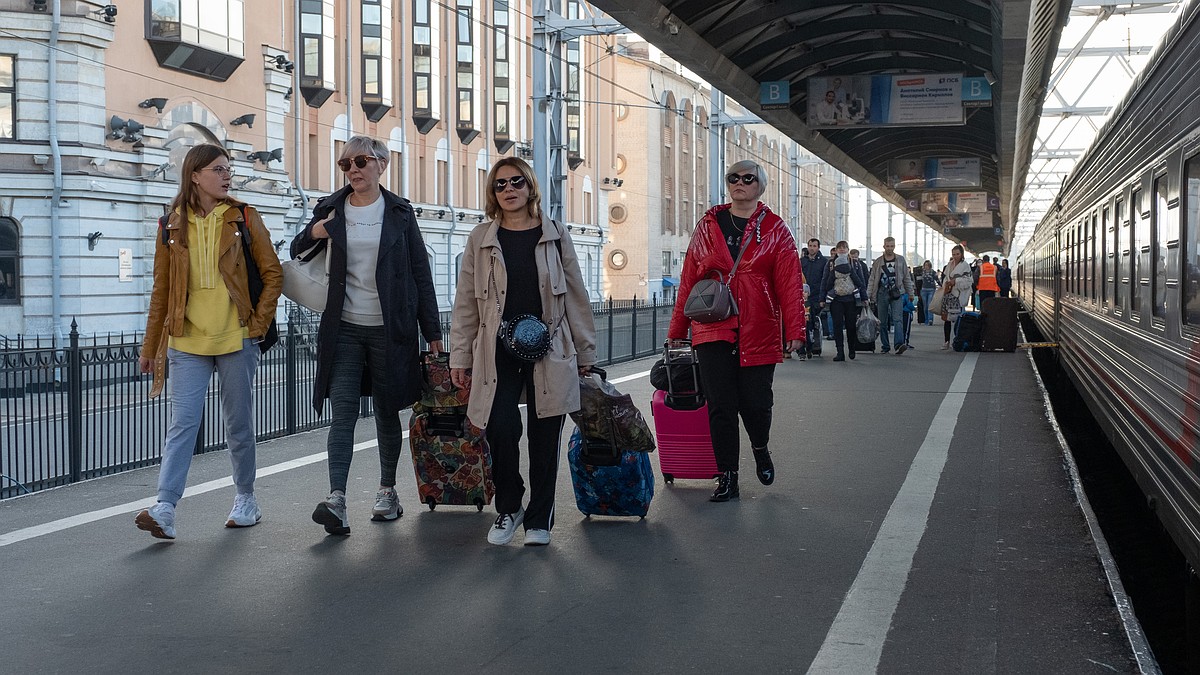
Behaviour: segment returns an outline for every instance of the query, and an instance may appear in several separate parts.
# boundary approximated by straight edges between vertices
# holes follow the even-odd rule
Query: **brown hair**
[[[951,259],[953,259],[954,252],[959,252],[960,258],[965,259],[965,252],[963,246],[959,245],[954,245],[951,250]]]
[[[529,189],[528,213],[533,218],[540,221],[541,217],[540,200],[540,192],[536,178],[531,167],[522,159],[515,157],[505,157],[495,163],[487,175],[484,187],[485,193],[485,212],[487,217],[492,220],[499,218],[502,212],[493,186],[499,169],[508,166],[516,168],[525,179]]]
[[[198,213],[201,209],[201,204],[196,186],[192,179],[194,173],[206,167],[221,157],[232,159],[228,151],[220,146],[209,144],[200,144],[193,147],[186,155],[180,170],[180,189],[170,207],[170,211],[178,211],[183,218],[187,218],[189,209]]]

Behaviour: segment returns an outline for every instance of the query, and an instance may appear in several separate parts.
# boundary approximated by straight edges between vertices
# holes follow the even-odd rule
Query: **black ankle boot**
[[[738,472],[734,471],[725,471],[717,477],[717,486],[715,491],[708,501],[717,502],[723,502],[739,498],[738,479]]]
[[[756,473],[757,477],[763,485],[768,486],[773,483],[775,476],[774,466],[768,448],[765,446],[761,448],[752,448],[753,453],[756,464]]]

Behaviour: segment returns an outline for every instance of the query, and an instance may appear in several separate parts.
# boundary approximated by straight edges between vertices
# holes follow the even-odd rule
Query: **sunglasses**
[[[379,158],[372,156],[360,155],[353,158],[344,158],[337,160],[337,165],[343,172],[347,172],[350,170],[351,164],[360,169],[364,168],[369,161],[375,160]]]
[[[508,179],[495,179],[493,186],[495,192],[498,193],[504,192],[506,188],[510,185],[516,190],[519,190],[526,185],[526,177],[518,175]]]
[[[726,175],[727,182],[732,185],[736,184],[740,180],[742,184],[749,185],[757,181],[758,177],[754,174],[747,174],[741,175],[734,173]]]

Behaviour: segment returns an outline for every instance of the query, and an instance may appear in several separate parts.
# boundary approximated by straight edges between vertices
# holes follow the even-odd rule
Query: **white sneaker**
[[[150,532],[154,537],[164,539],[176,539],[176,533],[174,523],[175,507],[169,503],[158,502],[155,506],[139,512],[135,518],[135,524],[139,529]]]
[[[376,502],[372,511],[372,521],[391,521],[396,519],[403,514],[403,509],[399,502],[398,495],[394,487],[386,487],[379,490],[376,495]]]
[[[525,546],[544,546],[549,544],[551,540],[551,531],[543,529],[528,529],[525,534],[524,543]]]
[[[240,493],[236,495],[233,507],[225,524],[229,528],[255,526],[261,519],[262,515],[254,494],[244,494]]]
[[[334,491],[324,501],[319,502],[312,515],[312,521],[324,525],[326,532],[330,534],[346,535],[350,533],[350,528],[346,513],[346,500],[343,491]]]
[[[511,542],[515,535],[517,530],[523,521],[524,515],[524,509],[522,508],[514,514],[501,514],[497,517],[493,526],[489,531],[487,539],[489,543],[497,545],[506,545]]]

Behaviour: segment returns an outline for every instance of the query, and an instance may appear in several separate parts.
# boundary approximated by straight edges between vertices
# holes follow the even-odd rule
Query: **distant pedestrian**
[[[1010,268],[1008,259],[1003,259],[1000,267],[996,273],[997,282],[999,289],[999,297],[1010,297],[1012,282],[1012,273]]]
[[[740,253],[731,288],[739,314],[720,321],[702,323],[688,319],[683,312],[684,300],[675,305],[667,336],[670,340],[686,338],[690,329],[698,359],[702,388],[707,398],[714,453],[720,473],[711,501],[722,502],[739,497],[738,475],[740,448],[739,415],[750,441],[759,481],[770,486],[776,475],[769,448],[773,400],[772,384],[776,364],[782,362],[779,342],[782,333],[787,351],[805,347],[805,315],[798,250],[787,225],[759,199],[766,190],[767,173],[759,163],[745,159],[732,165],[726,175],[731,204],[712,207],[697,224],[687,253],[681,278],[680,299],[686,299],[696,281],[720,274],[728,278]]]
[[[927,260],[922,264],[921,279],[922,287],[920,292],[924,311],[924,315],[921,322],[930,327],[933,323],[933,317],[940,312],[940,308],[931,308],[932,299],[940,284],[937,272],[934,269],[931,261]]]
[[[982,307],[983,302],[992,297],[995,297],[1000,290],[998,283],[997,266],[992,263],[988,255],[984,255],[978,271],[977,286],[979,297],[978,307]]]
[[[814,237],[808,240],[807,245],[800,259],[805,281],[809,287],[806,297],[807,315],[807,322],[814,327],[812,331],[814,339],[805,347],[811,356],[820,356],[822,352],[821,336],[828,331],[823,330],[824,314],[827,313],[824,290],[822,285],[828,260],[821,252],[819,239]]]
[[[190,149],[182,162],[180,188],[155,239],[154,273],[145,336],[138,361],[141,373],[154,373],[151,399],[161,393],[169,363],[171,411],[159,473],[157,503],[135,516],[136,526],[158,538],[175,539],[175,508],[183,495],[212,373],[218,373],[222,416],[231,459],[236,496],[225,527],[249,527],[258,523],[262,514],[255,497],[256,455],[252,385],[261,354],[260,345],[272,322],[282,286],[282,270],[269,233],[255,209],[229,196],[232,174],[229,152],[219,146],[204,143]],[[250,252],[263,286],[257,304],[252,304],[243,237],[248,237]]]
[[[830,310],[834,324],[834,338],[837,354],[832,361],[839,362],[845,361],[847,354],[852,361],[855,357],[855,345],[857,344],[856,325],[860,303],[864,303],[867,296],[866,282],[859,267],[851,261],[847,243],[841,240],[835,248],[836,255],[828,264],[822,286],[825,290],[825,301]]]
[[[365,136],[356,136],[347,141],[337,162],[349,185],[318,202],[309,225],[290,244],[293,258],[321,244],[330,258],[330,279],[327,303],[320,322],[312,405],[319,412],[328,398],[333,419],[327,437],[329,496],[316,505],[311,518],[329,534],[350,534],[346,494],[361,396],[372,396],[380,465],[380,481],[372,514],[373,521],[395,521],[403,512],[395,488],[398,462],[404,443],[404,427],[398,414],[420,397],[421,375],[418,334],[422,335],[436,354],[443,349],[436,295],[426,251],[413,209],[407,201],[381,187],[379,181],[388,164],[389,152],[384,142]]]
[[[897,355],[903,354],[907,349],[907,342],[904,335],[902,296],[915,294],[915,286],[911,272],[904,257],[895,252],[896,243],[894,237],[885,237],[883,245],[884,253],[872,263],[867,289],[868,301],[873,304],[880,322],[880,333],[881,353],[886,354],[890,351],[890,343],[895,345]]]
[[[960,245],[955,245],[952,249],[950,260],[943,270],[943,281],[942,316],[944,323],[944,341],[943,350],[950,350],[951,332],[954,324],[970,299],[972,291],[972,279],[971,266],[964,259],[964,248]]]
[[[541,196],[533,169],[521,158],[500,158],[487,174],[485,211],[490,221],[475,226],[468,237],[458,279],[451,326],[451,382],[470,392],[467,415],[473,424],[484,428],[492,454],[497,516],[486,538],[493,545],[508,545],[523,525],[525,546],[547,546],[551,541],[562,429],[566,415],[580,409],[580,376],[585,376],[596,362],[596,335],[591,307],[574,244],[566,227],[550,219],[540,208]],[[522,317],[534,317],[544,325],[549,351],[531,360],[517,356],[497,336],[498,327]],[[520,472],[522,433],[527,437],[529,505],[522,507],[526,488]],[[526,403],[524,430],[519,406]],[[772,342],[778,357],[778,342]]]

